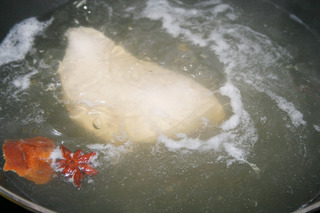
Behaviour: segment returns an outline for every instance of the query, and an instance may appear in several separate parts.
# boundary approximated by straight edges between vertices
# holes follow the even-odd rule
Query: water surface
[[[46,185],[36,186],[11,172],[3,173],[15,186],[36,203],[60,212],[92,212],[192,212],[289,212],[298,208],[320,192],[319,163],[320,114],[319,41],[317,35],[296,16],[267,1],[248,1],[244,2],[215,0],[203,1],[154,0],[138,1],[94,1],[76,1],[58,9],[47,22],[39,22],[34,18],[28,19],[14,27],[0,46],[0,73],[1,77],[0,94],[2,101],[0,105],[0,131],[1,143],[6,139],[43,136],[53,139],[57,145],[62,143],[73,151],[79,147],[88,152],[94,149],[98,154],[96,165],[101,174],[94,177],[85,177],[83,187],[79,190],[59,176]],[[218,129],[205,124],[190,138],[181,133],[177,140],[161,136],[156,144],[134,144],[129,141],[123,145],[105,144],[95,137],[84,132],[70,120],[62,102],[62,89],[56,71],[63,57],[67,42],[64,34],[68,28],[79,26],[93,27],[114,40],[140,59],[151,61],[192,78],[211,90],[223,102],[229,117]]]

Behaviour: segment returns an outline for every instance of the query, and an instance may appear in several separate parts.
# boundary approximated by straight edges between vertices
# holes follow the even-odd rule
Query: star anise
[[[61,159],[57,161],[58,167],[58,171],[60,171],[65,177],[69,177],[72,181],[75,186],[79,188],[81,187],[81,181],[84,175],[94,176],[94,175],[98,174],[98,171],[88,164],[90,163],[92,157],[96,154],[95,152],[91,152],[87,154],[83,154],[81,150],[82,149],[77,150],[74,154],[62,145],[60,145],[60,149],[62,153],[62,155],[64,159]]]

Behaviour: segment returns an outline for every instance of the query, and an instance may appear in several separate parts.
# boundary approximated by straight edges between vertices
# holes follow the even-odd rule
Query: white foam
[[[294,127],[304,126],[308,123],[303,119],[303,114],[298,110],[292,102],[290,102],[283,97],[278,95],[274,92],[273,92],[269,89],[266,88],[263,83],[259,80],[255,81],[248,79],[246,79],[245,82],[252,86],[254,89],[269,96],[270,99],[274,101],[277,105],[279,109],[286,113]],[[266,122],[267,118],[265,115],[264,119]],[[288,128],[290,128],[290,125],[287,125]],[[271,78],[271,79],[276,80],[275,78]]]
[[[104,160],[108,161],[112,163],[117,163],[120,158],[122,153],[124,153],[129,152],[132,148],[132,143],[129,141],[121,145],[115,145],[110,143],[106,144],[91,144],[87,145],[88,148],[98,153],[101,153],[102,157],[103,155]]]
[[[256,165],[256,164],[251,163],[246,160],[246,154],[243,149],[236,147],[235,144],[231,143],[223,143],[225,150],[228,154],[228,155],[233,157],[234,159],[227,161],[227,166],[230,166],[236,159],[236,161],[248,164],[257,174],[258,172],[259,174],[260,170]]]
[[[52,152],[50,156],[50,157],[53,161],[57,161],[55,160],[59,159],[63,158],[61,150],[59,146],[57,146]]]
[[[197,150],[201,147],[204,142],[197,138],[188,138],[186,135],[182,134],[178,134],[178,139],[176,140],[169,138],[168,137],[164,135],[160,135],[158,139],[158,142],[165,144],[169,151],[176,151],[182,149],[193,150]]]
[[[182,34],[189,38],[192,38],[193,42],[201,46],[206,45],[206,41],[190,32],[189,30],[185,29],[178,24],[182,22],[188,13],[189,17],[198,15],[198,10],[194,9],[189,9],[177,8],[170,5],[168,1],[149,0],[144,11],[142,12],[142,16],[144,16],[154,20],[162,20],[162,26],[166,29],[168,33],[177,38],[181,34]]]
[[[221,0],[209,0],[207,1],[202,1],[198,3],[196,3],[196,6],[205,7],[211,7],[221,3]]]
[[[239,29],[245,32],[249,31],[245,27],[241,27],[237,25],[223,25],[220,20],[227,20],[232,21],[236,19],[238,15],[231,6],[220,1],[209,1],[198,3],[196,7],[200,9],[177,8],[166,1],[149,0],[142,16],[155,20],[161,20],[163,28],[174,37],[182,36],[197,45],[205,47],[210,46],[217,55],[220,61],[225,64],[225,71],[227,75],[227,83],[219,90],[221,94],[230,97],[230,104],[234,114],[226,121],[221,126],[221,133],[206,140],[202,140],[198,138],[190,138],[182,134],[175,140],[162,135],[158,139],[158,144],[163,144],[171,151],[212,151],[221,153],[219,158],[230,158],[236,161],[240,161],[248,163],[245,159],[251,146],[257,141],[258,137],[253,123],[248,112],[244,108],[242,101],[240,90],[236,87],[232,81],[233,73],[233,68],[242,63],[246,63],[247,55],[239,59],[240,54],[237,51],[247,48],[245,51],[249,52],[253,50],[257,52],[261,51],[260,46],[252,44],[248,48],[241,41],[238,47],[232,45],[224,36],[227,33],[232,35],[235,34],[240,37],[244,35],[238,32]],[[199,18],[197,17],[205,17],[208,21],[198,25],[190,20]],[[210,24],[216,22],[217,26],[213,27]],[[229,145],[223,146],[221,145],[227,142]],[[227,156],[223,157],[223,153],[227,153]],[[221,27],[220,24],[227,27],[225,28]]]
[[[184,134],[179,134],[177,135],[177,139],[173,139],[168,137],[164,135],[160,135],[158,139],[158,145],[160,144],[164,144],[168,150],[173,152],[180,151],[186,152],[191,151],[217,151],[215,152],[221,151],[222,146],[220,145],[224,142],[230,141],[234,140],[234,136],[230,133],[222,133],[220,134],[212,137],[207,140],[202,140],[198,138],[192,138],[188,137]]]
[[[235,128],[240,124],[241,120],[241,116],[242,116],[247,113],[244,111],[243,106],[241,99],[241,95],[239,90],[232,84],[229,82],[224,85],[224,86],[220,88],[220,93],[226,96],[230,97],[230,103],[232,107],[232,109],[234,113],[229,119],[222,124],[221,128],[225,131],[230,130]]]
[[[157,145],[164,144],[168,150],[174,152],[189,153],[192,151],[200,151],[205,152],[212,151],[216,153],[217,155],[216,161],[220,161],[223,159],[225,159],[227,163],[227,166],[229,166],[235,162],[240,162],[248,164],[256,173],[260,172],[260,169],[254,164],[247,161],[246,158],[248,153],[247,148],[243,146],[243,141],[236,143],[239,141],[239,137],[235,134],[231,132],[225,132],[212,137],[207,140],[201,140],[198,138],[190,138],[183,134],[179,134],[177,139],[175,140],[164,135],[159,136]],[[225,153],[228,155],[225,156],[221,153]]]
[[[277,89],[284,89],[277,85],[283,85],[284,80],[288,85],[287,70],[282,71],[277,67],[280,61],[286,61],[292,58],[286,50],[272,41],[267,36],[255,31],[249,27],[233,22],[242,15],[239,10],[235,10],[232,5],[224,3],[221,1],[206,1],[196,4],[197,7],[191,9],[182,7],[178,8],[167,1],[148,0],[147,5],[143,12],[143,16],[154,20],[158,20],[162,22],[162,26],[172,37],[182,37],[202,47],[209,47],[217,56],[220,62],[224,64],[224,69],[227,79],[226,84],[218,90],[221,94],[229,97],[233,113],[231,117],[220,126],[222,132],[206,141],[195,138],[181,137],[176,140],[170,139],[163,136],[159,138],[159,142],[165,145],[170,151],[193,150],[213,150],[219,152],[223,151],[227,153],[227,156],[237,161],[246,162],[256,171],[258,170],[256,166],[245,161],[252,146],[258,139],[257,131],[249,113],[245,109],[242,99],[241,91],[235,86],[239,84],[262,93],[267,94],[271,101],[275,102],[278,108],[286,113],[294,127],[305,126],[306,122],[303,118],[303,114],[298,110],[293,101],[287,100],[287,98],[278,95]],[[269,119],[267,115],[263,115],[261,122],[265,123]],[[220,145],[226,143],[225,147]],[[283,123],[290,128],[287,123]],[[193,21],[198,19],[202,21]]]
[[[30,51],[32,47],[34,42],[35,36],[40,34],[50,24],[52,20],[44,22],[39,22],[36,18],[32,17],[24,20],[21,22],[13,26],[13,27],[0,45],[0,66],[6,64],[10,62],[24,59],[25,55]]]
[[[301,125],[306,125],[306,121],[303,118],[303,114],[298,110],[296,108],[293,103],[288,101],[284,98],[277,95],[270,91],[265,92],[268,94],[270,98],[274,100],[277,104],[279,108],[280,109],[285,112],[286,112],[290,119],[292,123],[295,127],[297,127]]]
[[[51,133],[52,133],[57,136],[62,136],[62,133],[57,130],[53,128],[51,131]]]
[[[42,123],[47,119],[46,114],[44,110],[40,108],[39,103],[34,102],[29,106],[35,109],[36,109],[31,112],[26,114],[25,117],[20,120],[21,124],[27,124],[35,122],[36,123]]]
[[[245,154],[243,150],[236,147],[235,144],[231,143],[224,143],[223,145],[226,152],[235,159],[239,160],[240,161],[245,161]],[[234,161],[229,161],[229,165],[230,164]]]
[[[58,164],[57,166],[56,161],[59,159],[63,159],[63,156],[59,146],[57,146],[51,153],[49,158],[52,160],[51,163],[51,167],[57,171],[58,169]]]
[[[238,25],[221,25],[213,30],[210,35],[210,39],[214,41],[214,44],[210,46],[217,54],[221,62],[225,63],[225,69],[230,81],[239,77],[259,91],[267,94],[272,100],[276,102],[278,107],[288,115],[292,123],[296,127],[302,125],[306,125],[306,121],[303,118],[303,114],[298,110],[292,102],[288,101],[283,97],[277,95],[271,90],[274,90],[274,86],[269,83],[272,79],[276,84],[278,81],[281,86],[283,78],[279,78],[275,73],[262,73],[257,69],[258,65],[271,66],[278,63],[276,62],[280,59],[292,58],[288,52],[274,43],[266,36],[253,30],[249,27]],[[234,124],[238,121],[236,112],[232,119],[233,119],[232,124]],[[236,37],[235,41],[225,38],[226,35]],[[238,72],[242,67],[248,71],[246,72]],[[231,99],[231,103],[236,100],[235,96]],[[237,101],[238,107],[241,100]],[[234,104],[232,110],[236,109]],[[219,91],[223,94],[223,89]]]
[[[261,123],[264,124],[267,122],[267,117],[266,116],[262,116],[260,119]]]
[[[29,88],[30,84],[30,78],[35,74],[39,72],[37,70],[33,70],[33,71],[24,75],[16,77],[13,81],[14,82],[12,82],[14,86],[18,88],[20,90],[24,90],[28,88]]]
[[[233,11],[233,8],[227,4],[221,4],[217,5],[217,6],[213,8],[212,12],[214,13],[212,14],[216,14],[218,15],[222,13],[224,13],[228,11]]]
[[[319,132],[320,132],[320,125],[316,125],[314,124],[313,126],[316,131]]]

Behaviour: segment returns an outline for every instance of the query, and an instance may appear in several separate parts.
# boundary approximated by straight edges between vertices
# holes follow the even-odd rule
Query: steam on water
[[[219,165],[227,165],[227,170],[219,169],[227,173],[232,170],[231,165],[249,165],[246,171],[263,172],[260,167],[267,168],[271,164],[276,169],[277,163],[271,160],[269,165],[267,155],[280,159],[279,152],[265,144],[280,147],[294,147],[288,155],[316,158],[312,154],[316,146],[311,144],[320,131],[320,124],[315,115],[319,115],[319,79],[311,77],[298,79],[299,73],[304,72],[311,76],[317,76],[305,65],[295,63],[297,55],[282,39],[278,42],[269,34],[265,33],[246,23],[247,15],[236,2],[231,4],[218,0],[203,1],[189,4],[181,1],[152,0],[123,3],[94,0],[96,1],[77,1],[57,11],[52,20],[41,22],[32,17],[14,26],[0,46],[0,71],[2,83],[0,94],[7,101],[0,104],[0,122],[4,137],[14,137],[17,132],[16,124],[36,126],[38,133],[45,134],[73,147],[85,145],[99,153],[97,166],[111,175],[110,180],[101,179],[94,182],[99,195],[100,186],[116,183],[116,185],[130,180],[129,174],[139,174],[140,165],[153,169],[153,175],[169,178],[166,174],[180,174],[183,169],[195,169],[192,174],[202,173],[210,176],[215,168],[203,169],[202,166]],[[68,28],[82,25],[94,27],[124,46],[136,56],[145,60],[150,60],[195,79],[211,90],[225,101],[225,107],[230,110],[228,119],[217,128],[211,127],[203,117],[203,127],[194,135],[188,138],[183,132],[174,139],[161,135],[156,144],[143,146],[135,145],[129,141],[121,146],[97,143],[95,139],[78,130],[68,118],[61,101],[61,87],[55,72],[63,56],[65,47],[64,33]],[[290,23],[301,27],[301,20],[289,13]],[[117,183],[122,168],[126,168],[128,177]],[[166,193],[174,189],[169,184]],[[150,183],[154,177],[146,171],[149,175]],[[195,179],[206,183],[203,178]],[[126,162],[136,169],[126,166]],[[219,184],[211,187],[217,189]]]

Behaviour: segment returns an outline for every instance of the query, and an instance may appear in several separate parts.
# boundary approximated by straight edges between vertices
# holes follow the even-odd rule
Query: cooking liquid
[[[320,192],[319,142],[320,132],[319,110],[320,100],[320,80],[318,71],[319,43],[317,35],[312,31],[297,17],[266,1],[250,1],[243,5],[237,1],[162,1],[152,0],[127,2],[94,0],[90,1],[77,1],[57,10],[51,19],[42,23],[31,17],[14,27],[0,46],[1,99],[0,108],[0,140],[42,136],[47,137],[73,150],[80,148],[85,152],[94,151],[99,155],[94,163],[100,173],[96,176],[83,178],[83,187],[79,190],[59,176],[46,185],[34,185],[11,172],[3,173],[24,194],[33,201],[48,208],[61,212],[160,212],[285,212],[295,210]],[[156,63],[192,78],[211,90],[224,105],[229,118],[217,129],[203,120],[203,127],[190,137],[182,133],[176,139],[160,136],[156,144],[136,144],[129,141],[120,146],[105,143],[83,131],[69,119],[68,114],[62,102],[62,89],[56,71],[63,57],[67,42],[64,34],[68,28],[79,26],[92,27],[103,32],[138,58]],[[3,166],[4,159],[0,159]]]

